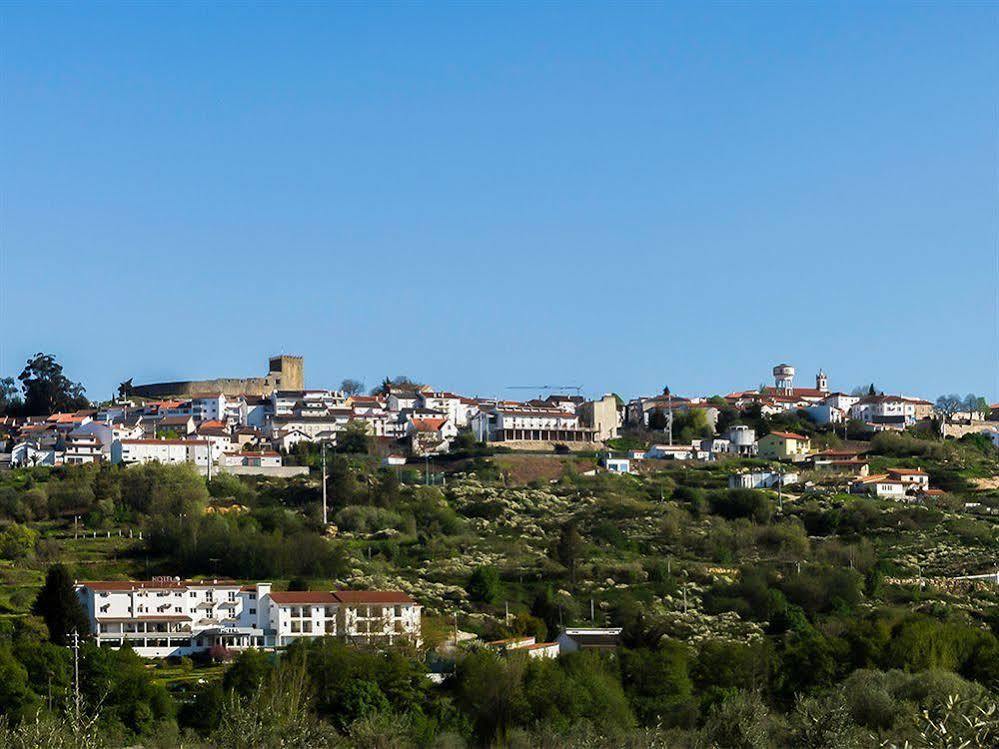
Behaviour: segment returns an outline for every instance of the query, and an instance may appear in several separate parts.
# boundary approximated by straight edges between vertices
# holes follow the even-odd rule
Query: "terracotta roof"
[[[284,592],[273,592],[270,594],[271,598],[275,603],[282,604],[329,604],[338,602],[333,593],[318,591],[288,591]]]
[[[412,423],[417,431],[426,432],[438,432],[443,427],[447,420],[442,418],[413,418]]]
[[[210,444],[208,441],[200,440],[166,439],[133,439],[129,440],[120,440],[121,445],[167,445],[202,446],[206,446]]]
[[[138,621],[150,621],[157,622],[168,621],[172,622],[191,621],[191,617],[184,615],[144,615],[133,617],[94,617],[98,622],[111,623]]]
[[[773,431],[769,434],[784,439],[797,440],[801,441],[809,439],[808,437],[792,432],[787,432]]]
[[[924,476],[928,474],[921,469],[897,468],[888,468],[888,473],[896,475],[920,475]]]
[[[523,642],[527,640],[534,639],[531,635],[525,635],[523,636],[519,636],[496,640],[484,643],[489,646],[500,646],[512,643]]]
[[[359,591],[344,590],[333,593],[337,600],[346,604],[411,604],[416,602],[409,595],[400,591]]]
[[[77,585],[98,591],[162,590],[171,589],[183,589],[193,587],[237,587],[239,584],[232,580],[225,579],[196,581],[188,580],[152,580],[122,581],[78,581]]]
[[[813,397],[820,398],[828,396],[830,392],[814,388],[791,388],[790,395],[802,397]],[[762,393],[767,394],[782,393],[783,391],[771,386],[763,387]]]
[[[159,425],[170,424],[187,424],[187,422],[193,418],[189,415],[173,415],[164,417],[159,421]]]

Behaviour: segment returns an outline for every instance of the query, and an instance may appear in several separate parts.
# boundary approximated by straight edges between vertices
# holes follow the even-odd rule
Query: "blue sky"
[[[106,397],[120,380],[258,375],[272,352],[302,353],[310,387],[398,373],[470,394],[514,396],[509,384],[579,384],[587,391],[709,393],[756,386],[784,359],[807,379],[822,365],[838,390],[873,381],[886,389],[925,396],[974,391],[999,400],[997,305],[999,213],[999,6],[992,4],[459,4],[7,5],[0,8],[0,219],[0,372],[14,375],[35,351],[54,352],[93,397]]]

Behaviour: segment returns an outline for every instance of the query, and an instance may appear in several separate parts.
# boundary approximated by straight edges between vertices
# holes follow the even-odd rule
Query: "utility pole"
[[[782,491],[783,481],[783,471],[782,466],[778,466],[777,472],[778,474],[778,498],[779,512],[783,513]]]
[[[78,731],[80,727],[81,715],[81,698],[79,676],[79,636],[78,631],[74,628],[73,635],[73,641],[74,677],[74,705],[75,723],[74,730]]]
[[[324,528],[328,523],[327,487],[326,443],[321,441],[322,469],[322,500],[323,522]]]
[[[425,484],[429,486],[430,482],[430,474],[429,467],[430,457],[428,452],[425,457],[426,468],[425,472],[426,476],[425,480]]]

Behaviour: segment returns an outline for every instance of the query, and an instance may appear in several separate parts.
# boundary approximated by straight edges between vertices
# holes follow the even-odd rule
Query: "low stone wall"
[[[944,425],[944,433],[945,437],[951,437],[957,439],[967,434],[974,434],[999,431],[999,421],[978,421],[968,424],[951,424],[949,423]]]
[[[604,446],[596,442],[571,442],[516,440],[506,440],[490,442],[489,445],[495,447],[506,447],[513,451],[554,452],[556,445],[564,445],[572,452],[590,452],[604,450]]]
[[[213,475],[222,472],[238,475],[251,476],[262,476],[282,478],[289,478],[297,476],[308,476],[309,468],[305,466],[217,466],[212,469]],[[207,467],[198,465],[197,469],[200,474],[207,475]]]
[[[273,391],[275,384],[270,377],[255,377],[253,378],[221,378],[206,380],[182,381],[136,385],[130,390],[134,395],[147,398],[160,398],[170,396],[189,396],[196,393],[207,393],[220,392],[228,396],[243,394],[259,396],[269,395]]]

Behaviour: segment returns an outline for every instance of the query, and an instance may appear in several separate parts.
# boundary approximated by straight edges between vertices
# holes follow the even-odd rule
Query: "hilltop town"
[[[720,395],[662,392],[633,399],[538,387],[524,401],[475,397],[397,376],[368,389],[353,380],[331,389],[308,388],[302,357],[272,356],[265,376],[121,385],[115,399],[91,404],[52,356],[38,354],[2,391],[0,428],[0,675],[17,685],[0,703],[21,727],[56,716],[42,707],[50,688],[56,705],[72,705],[76,689],[87,689],[102,743],[134,742],[236,747],[249,722],[264,721],[266,746],[296,725],[309,745],[486,746],[520,741],[526,746],[866,746],[869,738],[915,740],[922,735],[918,716],[956,694],[964,706],[992,701],[999,667],[999,525],[999,408],[975,396],[923,399],[867,387],[838,391],[823,370],[804,388],[793,365],[774,365],[772,383]],[[296,701],[293,682],[313,697],[285,720],[263,715],[268,700]],[[840,716],[813,740],[811,716]],[[518,706],[510,712],[492,682],[504,684]],[[331,677],[326,662],[356,674],[345,682]],[[81,675],[63,669],[79,657]],[[40,672],[39,653],[56,665]]]
[[[812,449],[810,433],[862,440],[884,431],[928,430],[945,437],[981,432],[999,445],[999,406],[973,396],[956,403],[944,396],[939,404],[915,397],[875,391],[847,393],[830,389],[828,374],[818,371],[814,387],[795,387],[795,367],[782,363],[773,368],[774,385],[713,396],[682,396],[668,391],[626,402],[612,393],[591,401],[574,392],[541,393],[526,401],[473,397],[437,389],[402,378],[386,381],[366,395],[360,383],[347,381],[342,389],[306,389],[302,357],[273,356],[265,377],[122,385],[117,399],[73,412],[0,416],[0,436],[8,447],[2,461],[12,466],[161,463],[189,463],[208,474],[212,469],[247,475],[293,476],[303,472],[286,465],[299,444],[324,445],[334,450],[342,440],[361,440],[388,465],[403,465],[407,459],[444,455],[474,442],[529,453],[576,451],[604,453],[612,471],[630,470],[629,462],[616,457],[614,447],[623,434],[647,443],[621,457],[633,460],[716,460],[731,455],[857,468],[859,477],[869,480],[858,452]],[[802,431],[752,428],[763,419],[802,426]]]

